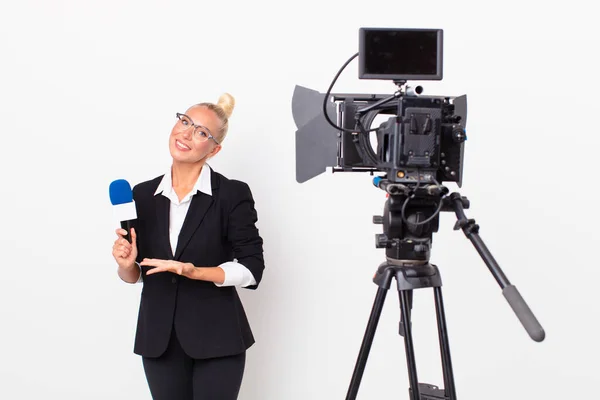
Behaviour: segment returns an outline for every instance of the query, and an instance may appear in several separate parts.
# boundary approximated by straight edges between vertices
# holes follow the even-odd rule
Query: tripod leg
[[[400,299],[402,315],[404,319],[403,328],[404,326],[404,339],[410,386],[411,400],[420,400],[419,386],[418,381],[412,334],[410,310],[409,306],[411,301],[411,291],[401,290],[400,293]]]
[[[387,292],[386,288],[379,287],[375,299],[361,346],[351,381],[346,398],[346,400],[352,400],[356,399],[359,387],[364,371],[369,353],[382,310],[384,302]]]
[[[443,374],[445,387],[445,396],[450,400],[456,400],[456,394],[450,351],[447,328],[446,324],[441,287],[435,287],[434,289],[437,320],[441,354],[443,370]]]
[[[404,315],[400,309],[401,313],[399,327],[399,335],[404,337],[405,336],[404,323],[404,319],[406,319],[402,316]],[[406,320],[410,322],[411,318],[410,317],[410,313],[412,309],[413,299],[413,292],[414,291],[410,290],[408,291],[409,297],[408,295],[409,303],[409,314]],[[400,303],[401,305],[401,294],[399,291],[399,295]]]

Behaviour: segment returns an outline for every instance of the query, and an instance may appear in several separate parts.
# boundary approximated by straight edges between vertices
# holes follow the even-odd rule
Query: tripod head
[[[383,177],[377,177],[373,180],[374,185],[385,191],[388,196],[384,206],[383,216],[374,216],[373,223],[383,225],[383,234],[376,234],[376,248],[386,248],[386,256],[389,263],[406,265],[411,263],[420,264],[429,262],[434,232],[438,232],[439,224],[439,212],[444,211],[454,211],[447,195],[449,191],[446,187],[437,183],[420,185],[420,183],[413,184],[395,183]],[[469,201],[460,195],[460,200],[463,208],[469,208]]]
[[[373,223],[383,224],[383,234],[376,234],[376,248],[386,248],[386,256],[388,264],[400,266],[429,264],[433,233],[438,232],[440,211],[453,211],[458,219],[453,230],[461,229],[474,246],[501,288],[504,296],[533,341],[542,342],[546,336],[544,330],[516,288],[508,279],[479,235],[479,228],[474,219],[467,219],[463,209],[469,209],[470,201],[455,191],[448,196],[448,189],[434,181],[423,184],[419,182],[406,184],[391,181],[384,177],[376,177],[373,181],[374,185],[385,191],[388,195],[384,208],[383,216],[374,216]],[[417,178],[422,175],[417,171]]]

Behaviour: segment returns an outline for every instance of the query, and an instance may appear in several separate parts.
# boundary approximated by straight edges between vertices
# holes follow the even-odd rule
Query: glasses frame
[[[182,117],[186,117],[190,122],[192,127],[194,128],[193,131],[193,135],[195,135],[197,129],[202,129],[207,131],[209,135],[208,136],[203,142],[205,142],[211,139],[218,145],[220,145],[219,141],[215,138],[208,128],[204,126],[195,124],[193,120],[188,116],[186,114],[180,113],[176,113],[176,116],[179,121],[183,120],[182,119]],[[190,128],[189,127],[189,126],[182,130],[182,132]]]

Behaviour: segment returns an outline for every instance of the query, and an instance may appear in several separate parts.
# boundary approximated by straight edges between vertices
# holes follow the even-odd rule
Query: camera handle
[[[453,230],[462,229],[463,233],[472,243],[501,288],[504,296],[532,340],[539,342],[545,340],[545,332],[533,313],[515,286],[511,284],[506,276],[479,235],[479,225],[476,224],[474,219],[468,219],[464,212],[464,202],[467,200],[458,193],[454,192],[444,199],[446,207],[441,209],[446,212],[448,208],[452,209],[458,218]]]

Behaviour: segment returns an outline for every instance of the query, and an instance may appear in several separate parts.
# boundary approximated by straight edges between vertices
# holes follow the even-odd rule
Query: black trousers
[[[245,353],[232,356],[202,360],[192,359],[185,353],[177,339],[175,329],[173,329],[169,345],[164,354],[157,358],[142,357],[144,369],[149,387],[153,400],[237,400],[243,376],[245,364]]]

